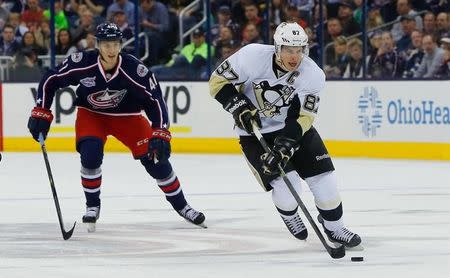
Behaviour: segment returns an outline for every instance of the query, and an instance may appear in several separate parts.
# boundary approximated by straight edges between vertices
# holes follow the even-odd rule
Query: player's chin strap
[[[337,259],[341,258],[345,256],[345,248],[342,244],[340,247],[334,248],[328,245],[324,237],[317,226],[303,202],[298,195],[289,179],[287,178],[286,174],[280,164],[278,168],[280,172],[280,175],[284,181],[289,190],[295,199],[317,235],[325,248],[329,254],[332,258]],[[259,129],[257,124],[253,121],[252,122],[253,132],[259,141],[265,151],[265,152],[269,153],[272,151],[263,137]]]

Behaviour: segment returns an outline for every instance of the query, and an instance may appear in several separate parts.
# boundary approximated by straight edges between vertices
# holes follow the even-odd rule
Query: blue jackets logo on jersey
[[[119,91],[117,90],[111,90],[107,89],[89,95],[86,100],[94,107],[100,109],[105,109],[117,107],[123,99],[127,92],[126,88]]]

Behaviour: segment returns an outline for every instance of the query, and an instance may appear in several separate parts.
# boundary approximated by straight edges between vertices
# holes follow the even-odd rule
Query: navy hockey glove
[[[39,141],[39,133],[42,133],[45,140],[49,130],[53,117],[51,110],[47,109],[48,108],[35,107],[32,111],[28,123],[28,128],[33,137],[36,141]]]
[[[297,143],[296,140],[282,136],[277,136],[274,142],[274,145],[270,153],[265,153],[261,156],[262,164],[262,169],[265,175],[270,175],[280,174],[278,166],[279,164],[283,169],[289,160],[295,152]]]
[[[224,106],[225,110],[232,114],[236,124],[239,128],[244,129],[247,133],[252,134],[252,121],[255,121],[259,128],[261,125],[261,121],[256,108],[255,107],[246,96],[240,93],[240,94],[234,96],[230,98]]]
[[[149,153],[149,159],[155,161],[155,163],[162,162],[164,163],[167,162],[171,152],[170,139],[171,141],[171,135],[169,131],[165,129],[160,129],[156,128],[158,129],[153,129],[152,133],[151,138],[148,145]]]

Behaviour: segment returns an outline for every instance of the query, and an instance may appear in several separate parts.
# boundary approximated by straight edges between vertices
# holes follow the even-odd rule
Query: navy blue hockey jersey
[[[136,58],[128,54],[120,53],[118,65],[112,72],[105,72],[100,62],[99,52],[97,50],[84,52],[74,53],[62,62],[57,68],[46,73],[39,84],[36,100],[37,106],[50,109],[55,93],[58,89],[72,85],[79,85],[76,91],[76,105],[98,113],[115,116],[126,115],[138,115],[143,109],[154,127],[169,128],[169,122],[167,108],[158,82],[152,72]]]

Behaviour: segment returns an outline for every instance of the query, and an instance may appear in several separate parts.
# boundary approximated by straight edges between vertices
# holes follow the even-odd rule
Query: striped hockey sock
[[[82,167],[81,170],[81,181],[85,195],[86,199],[86,207],[93,207],[100,206],[100,188],[102,180],[102,173],[101,168],[93,169],[89,169]]]
[[[186,201],[178,179],[174,172],[172,171],[167,178],[161,179],[156,179],[157,183],[161,190],[165,193],[167,201],[169,201],[175,210],[179,211],[185,207],[187,203]]]

